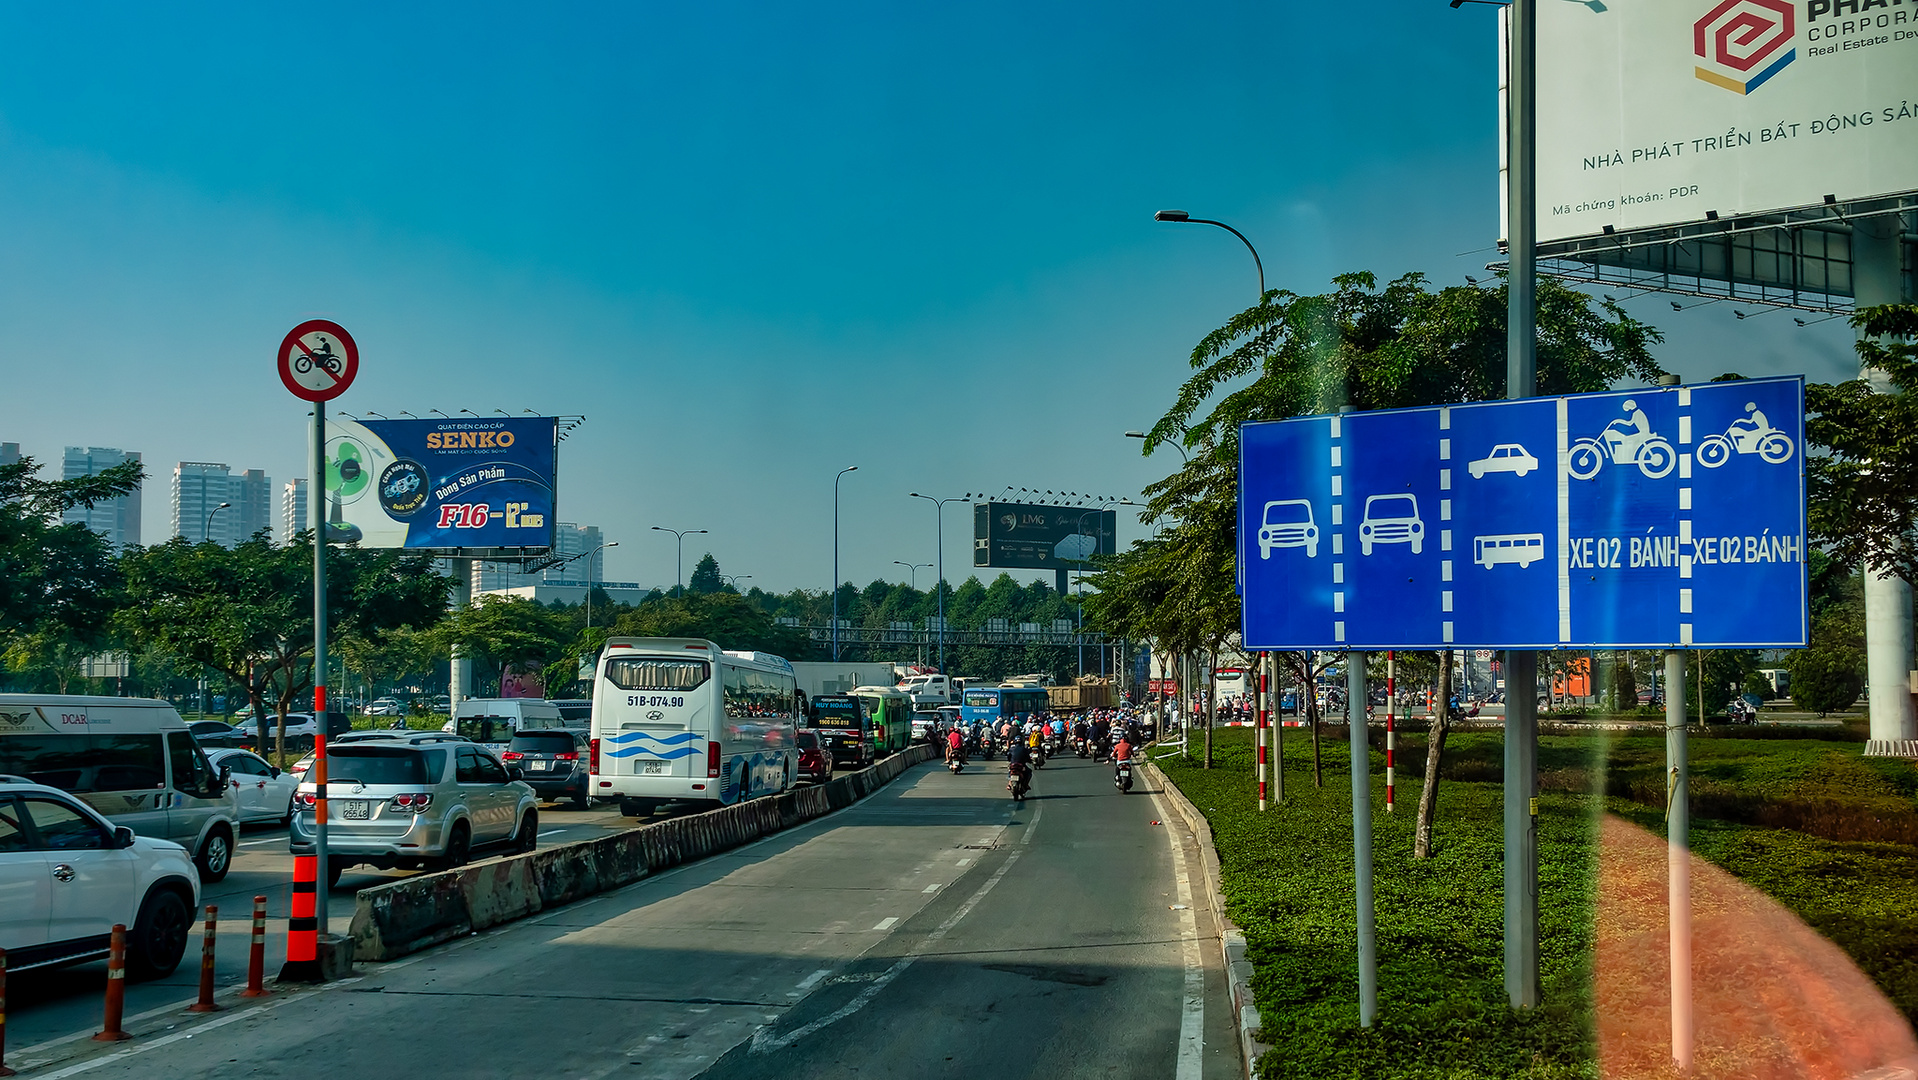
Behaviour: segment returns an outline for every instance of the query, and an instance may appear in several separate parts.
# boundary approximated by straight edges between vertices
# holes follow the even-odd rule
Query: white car
[[[1274,548],[1305,547],[1308,558],[1316,558],[1319,535],[1309,499],[1273,500],[1265,504],[1258,536],[1262,559],[1268,559]]]
[[[207,751],[207,757],[216,769],[226,767],[230,769],[229,783],[234,789],[240,821],[244,824],[262,821],[284,824],[288,822],[293,811],[293,802],[299,779],[296,774],[276,768],[254,753],[240,749],[214,749]]]
[[[0,775],[0,940],[10,971],[77,963],[106,956],[113,925],[127,925],[128,966],[134,978],[157,978],[171,973],[182,959],[198,905],[200,881],[187,849],[170,841],[136,836],[130,828],[116,827],[79,800],[59,789]]]
[[[1520,444],[1497,444],[1485,458],[1472,461],[1468,464],[1468,471],[1473,478],[1482,479],[1488,472],[1510,472],[1522,477],[1539,467],[1539,461]]]
[[[405,711],[405,706],[395,698],[383,697],[375,700],[365,708],[363,714],[369,716],[402,716]]]

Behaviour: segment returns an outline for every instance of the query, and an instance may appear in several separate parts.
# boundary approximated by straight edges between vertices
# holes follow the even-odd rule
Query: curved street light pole
[[[897,560],[893,560],[893,564],[907,566],[911,572],[910,581],[912,587],[916,592],[916,570],[920,568],[929,568],[935,564],[921,564],[913,563]]]
[[[936,547],[937,571],[936,598],[939,623],[937,660],[940,672],[947,675],[950,685],[950,673],[946,670],[944,658],[945,624],[943,605],[945,587],[943,575],[943,505],[948,502],[970,500],[971,495],[941,499],[915,492],[908,496],[935,503],[937,540]]]
[[[731,586],[737,591],[737,581],[750,579],[753,575],[747,574],[739,575],[721,575],[723,582]]]
[[[585,600],[585,629],[591,629],[591,597],[594,581],[594,557],[606,548],[619,545],[618,541],[604,542],[587,554],[586,559],[588,563],[588,579]]]
[[[1181,444],[1168,441],[1158,444],[1171,447],[1180,453],[1183,461],[1189,464],[1189,455]],[[1136,430],[1129,430],[1123,433],[1124,437],[1143,440],[1147,438],[1147,432]]]
[[[203,524],[203,543],[208,542],[210,538],[210,523],[214,516],[221,510],[231,507],[230,502],[222,502],[208,511]]]
[[[652,525],[652,531],[665,531],[674,534],[678,543],[676,558],[676,590],[679,595],[684,595],[683,562],[683,540],[685,535],[707,534],[708,530],[701,529],[691,530],[675,530]]]
[[[836,474],[834,484],[833,536],[833,581],[831,586],[832,598],[832,660],[836,663],[839,659],[839,622],[838,593],[840,572],[839,567],[839,503],[840,481],[845,474],[858,469],[857,464],[841,470]]]
[[[1261,300],[1266,290],[1263,275],[1262,261],[1252,243],[1239,231],[1226,223],[1214,220],[1193,218],[1184,210],[1160,210],[1155,215],[1155,221],[1212,225],[1229,231],[1239,238],[1253,256],[1258,273]]]

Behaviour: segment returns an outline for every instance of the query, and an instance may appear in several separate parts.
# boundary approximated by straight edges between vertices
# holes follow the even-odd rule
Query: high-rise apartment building
[[[281,486],[280,506],[281,526],[280,537],[282,543],[290,543],[296,533],[310,527],[308,516],[308,482],[304,479],[295,479]]]
[[[248,470],[238,475],[231,474],[229,466],[223,463],[181,462],[175,465],[172,484],[172,533],[195,543],[210,540],[232,548],[262,529],[272,529],[272,483],[262,470]]]
[[[91,507],[73,507],[62,514],[63,522],[83,524],[106,537],[117,551],[141,544],[141,490],[137,488],[126,495],[96,503]],[[70,480],[96,475],[111,467],[142,460],[140,453],[110,448],[88,447],[65,447],[61,478]]]

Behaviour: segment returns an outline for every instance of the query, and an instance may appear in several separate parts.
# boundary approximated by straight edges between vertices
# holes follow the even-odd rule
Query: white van
[[[185,722],[170,704],[160,700],[85,696],[0,694],[0,772],[72,793],[115,825],[129,828],[137,835],[176,842],[192,852],[203,883],[221,882],[230,868],[239,825],[237,804],[225,770],[215,770],[192,737]]]
[[[498,746],[509,745],[514,734],[521,731],[560,730],[568,726],[558,706],[546,699],[518,698],[472,698],[459,702],[451,719],[442,727],[442,731],[460,735],[476,743]]]

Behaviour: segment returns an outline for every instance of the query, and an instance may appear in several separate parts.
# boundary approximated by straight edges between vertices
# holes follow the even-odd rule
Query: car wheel
[[[129,966],[136,979],[164,978],[176,969],[184,954],[190,932],[191,916],[185,901],[172,889],[155,889],[143,901],[128,941]]]
[[[443,867],[450,869],[464,866],[469,859],[471,841],[469,825],[462,820],[454,825],[441,861]]]
[[[284,827],[289,825],[296,811],[297,801],[297,788],[294,793],[289,795],[286,811],[278,820],[278,825]]]
[[[224,879],[231,867],[233,844],[231,832],[222,824],[212,829],[195,859],[203,883],[209,884],[219,882]]]
[[[528,810],[522,819],[514,840],[514,851],[522,853],[532,852],[536,849],[538,836],[538,815],[536,810]]]
[[[590,809],[590,796],[583,786],[580,791],[573,796],[572,801],[572,807],[576,810],[584,811]]]

